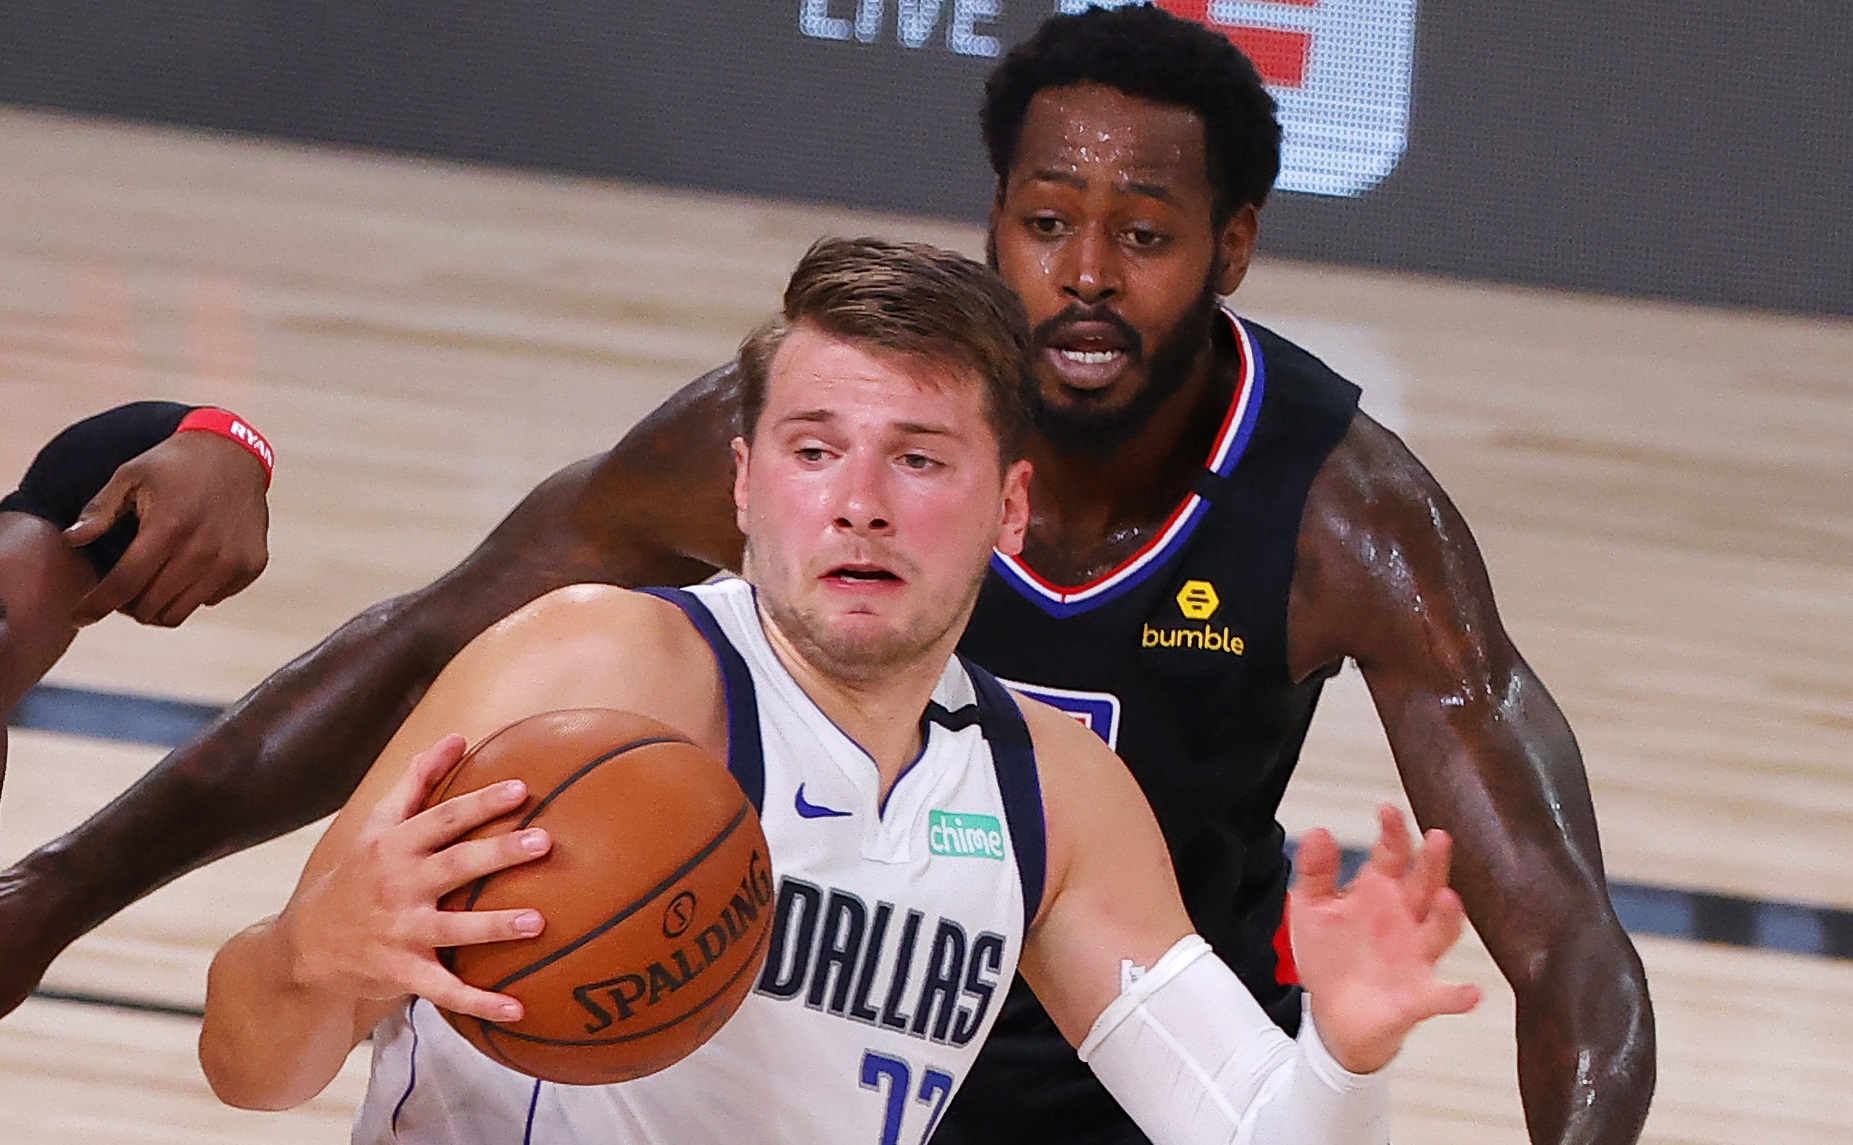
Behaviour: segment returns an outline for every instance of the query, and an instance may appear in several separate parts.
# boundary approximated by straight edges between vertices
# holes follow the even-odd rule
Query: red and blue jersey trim
[[[1079,586],[1057,586],[1032,571],[1020,558],[993,552],[990,567],[1009,585],[1051,615],[1061,619],[1100,606],[1135,588],[1185,545],[1210,509],[1209,501],[1194,491],[1179,504],[1155,536],[1130,557],[1108,572]],[[1225,479],[1232,473],[1246,449],[1259,416],[1265,388],[1265,365],[1250,333],[1234,314],[1224,311],[1233,329],[1241,363],[1237,386],[1205,465],[1208,472]]]

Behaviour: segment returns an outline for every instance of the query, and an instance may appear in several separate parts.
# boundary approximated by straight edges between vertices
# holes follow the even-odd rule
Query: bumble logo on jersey
[[[1211,582],[1193,579],[1185,582],[1175,598],[1181,612],[1188,620],[1209,620],[1220,605],[1219,598]]]
[[[940,917],[930,925],[924,912],[881,901],[872,908],[859,896],[838,888],[826,888],[789,876],[780,879],[767,959],[755,992],[780,1000],[801,999],[809,1008],[941,1044],[966,1045],[978,1034],[998,986],[1006,949],[1004,936],[987,930],[972,934],[955,919]]]
[[[1188,649],[1225,653],[1239,656],[1245,653],[1245,639],[1226,627],[1215,627],[1209,624],[1157,626],[1147,623],[1142,626],[1141,648]],[[1174,599],[1185,620],[1208,622],[1220,606],[1220,599],[1213,585],[1206,580],[1192,579],[1185,582]]]

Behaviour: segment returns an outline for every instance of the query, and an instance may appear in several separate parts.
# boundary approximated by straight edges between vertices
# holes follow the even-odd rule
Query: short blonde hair
[[[926,244],[894,242],[871,238],[825,238],[812,245],[795,268],[784,293],[782,311],[749,335],[740,348],[742,435],[751,439],[764,409],[770,367],[791,328],[801,324],[871,351],[913,358],[976,375],[983,383],[987,419],[998,440],[1001,458],[1006,464],[1019,458],[1029,426],[1030,330],[1021,302],[992,270],[962,255]]]

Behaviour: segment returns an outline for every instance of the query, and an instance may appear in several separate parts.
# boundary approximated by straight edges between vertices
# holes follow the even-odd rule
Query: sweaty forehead
[[[1012,183],[1054,172],[1077,177],[1090,183],[1098,179],[1162,185],[1181,195],[1209,194],[1204,128],[1200,117],[1188,108],[1146,100],[1095,83],[1046,88],[1034,95],[1020,131],[1009,176]]]

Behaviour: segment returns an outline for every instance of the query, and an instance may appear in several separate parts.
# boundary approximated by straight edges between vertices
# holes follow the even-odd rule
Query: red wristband
[[[185,416],[175,432],[204,431],[218,434],[242,445],[259,460],[265,470],[267,489],[273,474],[274,456],[272,448],[266,439],[245,421],[225,410],[209,407],[195,408]]]

